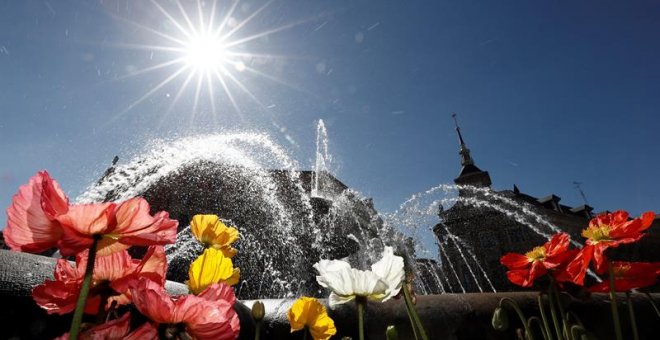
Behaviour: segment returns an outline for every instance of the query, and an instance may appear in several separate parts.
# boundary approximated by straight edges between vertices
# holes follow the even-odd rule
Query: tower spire
[[[455,184],[483,187],[490,187],[491,183],[492,183],[489,175],[487,171],[483,171],[476,166],[474,161],[470,155],[470,151],[467,147],[461,133],[457,120],[456,113],[452,113],[452,117],[454,121],[456,130],[460,144],[460,152],[462,169],[458,177],[454,179]],[[461,190],[459,188],[459,194],[461,194]]]
[[[460,144],[460,149],[459,153],[461,156],[461,165],[463,166],[470,165],[474,165],[474,160],[471,158],[470,151],[467,147],[462,136],[456,117],[457,115],[456,113],[452,113],[452,117],[454,121],[455,125],[455,129],[457,132]]]

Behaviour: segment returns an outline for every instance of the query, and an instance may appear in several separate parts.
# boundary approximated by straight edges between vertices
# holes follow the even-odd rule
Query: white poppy
[[[365,271],[352,268],[346,261],[332,260],[322,260],[316,263],[313,267],[320,273],[316,278],[318,283],[325,288],[329,288],[332,292],[329,298],[329,305],[332,306],[348,302],[354,299],[358,296],[364,297],[370,300],[382,302],[387,300],[397,295],[401,288],[404,277],[404,262],[402,257],[394,255],[392,247],[385,247],[382,258],[371,266],[372,271]]]

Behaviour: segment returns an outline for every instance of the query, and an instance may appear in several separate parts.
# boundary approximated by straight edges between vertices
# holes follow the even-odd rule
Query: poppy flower
[[[126,249],[133,245],[139,246],[160,245],[175,243],[178,221],[169,219],[169,213],[161,211],[152,216],[149,212],[150,208],[147,201],[139,197],[130,199],[118,204],[110,203],[71,205],[66,213],[55,217],[62,226],[63,234],[58,246],[63,256],[70,256],[87,249],[93,244],[95,238],[100,238],[97,245],[97,256],[103,256]]]
[[[129,287],[129,282],[143,278],[149,279],[162,286],[165,282],[166,266],[166,257],[162,246],[151,246],[142,260],[132,259],[126,250],[106,256],[96,258],[89,295],[85,307],[85,312],[89,314],[96,314],[103,302],[108,307],[114,302],[121,306],[131,302]],[[55,281],[48,280],[33,289],[33,299],[50,314],[65,314],[73,311],[82,285],[87,261],[87,252],[82,252],[76,258],[76,268],[72,267],[69,261],[60,258],[57,262],[54,275]],[[107,301],[101,301],[103,297]]]
[[[150,215],[148,202],[141,198],[133,198],[119,204],[113,203],[70,205],[67,198],[56,181],[52,179],[46,171],[40,171],[29,180],[28,184],[21,186],[7,211],[7,226],[3,231],[4,240],[12,250],[39,253],[57,246],[63,256],[71,256],[90,248],[95,238],[99,239],[97,247],[99,257],[128,248],[132,245],[142,246],[159,245],[174,243],[178,221],[170,219],[168,212],[158,212],[154,216]]]
[[[515,284],[524,287],[530,287],[536,278],[541,277],[549,271],[556,271],[576,254],[577,250],[569,250],[570,236],[565,233],[556,233],[551,239],[542,246],[536,247],[532,250],[524,254],[509,253],[501,257],[500,262],[509,269],[507,276],[510,281]]]
[[[660,263],[628,262],[620,262],[614,261],[610,263],[612,267],[614,275],[614,283],[615,291],[620,292],[626,292],[635,289],[654,285],[654,284],[658,283],[658,278],[660,275]],[[589,288],[588,290],[592,292],[609,292],[609,281],[604,281]]]
[[[308,328],[314,340],[326,340],[336,334],[336,329],[333,321],[327,313],[325,308],[317,299],[303,296],[295,301],[289,310],[287,315],[291,328],[291,332],[297,331],[306,328]]]
[[[147,323],[130,333],[130,313],[126,313],[121,317],[93,327],[79,334],[78,340],[95,340],[99,339],[110,340],[154,340],[158,339],[158,334],[156,329]],[[69,333],[65,333],[65,334],[55,339],[56,340],[69,340]]]
[[[35,253],[39,253],[55,247],[62,236],[62,227],[55,217],[68,211],[68,199],[56,181],[50,177],[47,171],[41,171],[29,179],[28,183],[19,187],[18,193],[13,196],[11,204],[7,210],[7,225],[3,232],[5,242],[12,250]]]
[[[227,257],[219,250],[212,248],[207,248],[191,265],[189,269],[189,277],[188,286],[193,294],[199,294],[209,286],[215,283],[223,283],[232,286],[238,283],[240,276],[240,268],[234,268],[231,258]]]
[[[190,223],[191,231],[196,239],[207,247],[212,247],[222,251],[226,257],[232,257],[236,254],[237,250],[231,247],[231,244],[239,238],[239,234],[237,229],[232,227],[228,227],[221,221],[217,215],[208,215],[198,214],[193,217]]]
[[[584,280],[589,264],[593,261],[596,272],[600,274],[604,273],[607,269],[605,251],[611,247],[617,247],[621,244],[627,244],[636,242],[646,235],[644,231],[649,228],[655,218],[655,214],[651,212],[646,212],[639,218],[629,220],[629,216],[627,212],[623,211],[617,211],[613,213],[601,214],[590,221],[587,229],[583,230],[582,235],[587,239],[583,248],[573,261],[567,266],[566,271],[572,282],[579,285],[583,284]]]
[[[313,266],[320,274],[315,278],[320,285],[331,290],[329,301],[330,306],[346,303],[358,297],[362,297],[379,302],[385,301],[397,295],[402,287],[404,275],[404,263],[402,257],[394,255],[392,247],[385,247],[382,258],[371,266],[372,271],[365,271],[352,268],[348,262],[337,260],[321,260]]]
[[[163,329],[165,333],[170,334],[185,331],[190,336],[196,339],[236,339],[240,331],[239,319],[233,307],[236,300],[232,288],[224,284],[213,284],[197,296],[191,295],[172,297],[165,292],[162,286],[150,280],[143,279],[138,282],[134,282],[131,287],[134,305],[141,313],[159,325],[159,330]]]

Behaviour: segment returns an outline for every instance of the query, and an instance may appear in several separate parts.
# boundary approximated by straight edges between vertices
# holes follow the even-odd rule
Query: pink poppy
[[[131,287],[134,305],[142,314],[159,324],[168,325],[164,332],[175,333],[184,330],[195,339],[236,339],[240,331],[240,326],[238,316],[233,308],[235,297],[232,288],[224,284],[213,284],[197,296],[189,295],[174,297],[169,296],[161,286],[149,280],[140,280]]]
[[[159,212],[152,216],[147,201],[142,198],[133,198],[118,204],[110,203],[71,205],[56,181],[52,179],[46,171],[41,171],[31,178],[27,184],[20,187],[18,193],[13,197],[11,206],[7,209],[8,222],[3,234],[7,245],[13,250],[37,253],[57,246],[63,256],[71,256],[90,248],[95,238],[98,240],[97,255],[102,256],[128,248],[132,245],[145,246],[175,243],[178,221],[170,219],[168,212]]]
[[[95,237],[99,238],[97,249],[97,256],[104,256],[114,252],[126,249],[133,245],[139,246],[160,245],[175,243],[178,221],[170,219],[168,212],[159,212],[152,216],[149,212],[150,208],[147,201],[139,197],[130,199],[119,204],[110,203],[75,205],[71,206],[66,214],[57,216],[57,220],[62,226],[63,233],[62,238],[57,244],[63,256],[73,255],[90,247],[93,243]]]
[[[142,261],[131,258],[127,251],[117,252],[107,256],[96,258],[90,291],[84,312],[96,315],[102,303],[106,302],[106,309],[115,301],[119,306],[132,302],[129,287],[130,282],[142,278],[149,279],[159,286],[164,286],[166,271],[166,257],[162,246],[151,246]],[[36,302],[49,313],[64,314],[73,311],[81,288],[87,261],[87,252],[82,252],[76,258],[76,265],[75,269],[66,259],[59,259],[54,273],[55,281],[48,280],[33,289],[33,297]],[[101,301],[102,297],[108,300]]]
[[[55,247],[63,232],[60,223],[56,220],[57,216],[68,211],[68,199],[56,181],[52,179],[46,171],[40,171],[30,179],[28,183],[20,187],[18,193],[13,196],[12,203],[7,210],[7,227],[2,231],[6,243],[12,250],[36,253],[42,252]]]
[[[136,340],[154,340],[158,339],[158,335],[157,330],[151,324],[146,323],[132,332],[130,332],[130,313],[125,313],[122,317],[107,322],[89,329],[79,334],[78,340],[96,340],[100,339],[109,340],[127,340],[131,339]],[[69,340],[69,333],[65,333],[65,334],[55,339],[56,340]]]

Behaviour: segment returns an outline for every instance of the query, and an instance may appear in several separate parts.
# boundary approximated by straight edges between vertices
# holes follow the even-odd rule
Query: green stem
[[[567,317],[561,300],[561,296],[559,290],[557,289],[557,285],[555,280],[553,279],[555,278],[551,278],[551,289],[553,290],[557,305],[558,306],[562,321],[565,324],[567,324]]]
[[[537,297],[540,312],[543,325],[545,329],[545,333],[547,334],[547,339],[549,340],[553,340],[552,333],[548,322],[547,315],[545,311],[543,300],[543,293],[542,293]]]
[[[70,340],[77,340],[79,333],[85,306],[92,279],[95,262],[98,241],[100,237],[94,236],[94,240],[89,250],[85,274],[77,302],[71,325],[69,337]]]
[[[419,336],[418,333],[417,328],[413,319],[412,314],[408,305],[407,302],[405,304],[410,323],[413,333],[415,340],[419,340]]]
[[[255,324],[255,335],[254,339],[256,340],[260,340],[261,328],[262,328],[261,321],[257,321]]]
[[[574,339],[578,339],[582,336],[586,334],[586,330],[582,326],[578,325],[573,325],[570,330],[570,333]]]
[[[573,312],[572,311],[568,311],[566,314],[567,316],[567,320],[571,320],[570,319],[571,316],[577,324],[578,325],[582,327],[584,327],[584,325],[580,318]]]
[[[639,338],[638,331],[634,309],[632,301],[630,294],[630,292],[626,292],[626,297],[631,325],[633,332],[633,338],[634,340],[638,340]]]
[[[365,340],[364,333],[364,311],[366,303],[366,298],[362,297],[357,297],[356,300],[358,315],[359,338],[361,340]]]
[[[549,340],[549,335],[544,327],[543,323],[538,317],[534,316],[533,316],[528,319],[528,326],[531,332],[532,326],[532,324],[535,322],[538,326],[541,332],[542,336],[545,340]]]
[[[551,315],[553,322],[553,326],[554,326],[557,337],[558,340],[562,340],[563,339],[563,335],[561,327],[557,317],[557,313],[555,305],[553,295],[554,297],[554,291],[551,286],[549,290],[549,302]]]
[[[402,288],[404,294],[404,298],[407,308],[410,317],[412,318],[421,338],[424,340],[428,340],[429,339],[419,317],[419,316],[412,301],[412,298],[409,289],[405,283]]]
[[[611,309],[615,331],[616,337],[617,340],[623,340],[622,332],[621,327],[617,304],[617,298],[615,290],[615,278],[612,265],[608,261],[607,265],[609,274],[609,290]]]
[[[559,311],[562,322],[562,328],[564,331],[564,336],[569,339],[572,340],[572,335],[570,331],[570,326],[563,304],[561,300],[561,294],[557,288],[557,284],[553,276],[550,277],[551,287],[552,292],[553,291],[554,295]]]
[[[524,331],[526,335],[529,340],[534,340],[533,334],[531,333],[526,320],[522,311],[519,307],[515,301],[509,298],[502,298],[499,303],[500,307],[503,307],[503,304],[506,303],[514,309],[514,310],[518,316],[524,328]]]
[[[655,311],[659,318],[660,316],[660,310],[654,301],[652,296],[647,292],[644,293],[647,298],[651,304]]]
[[[307,326],[306,325],[303,329],[303,340],[306,340],[307,338],[307,334],[308,336],[309,331]]]

